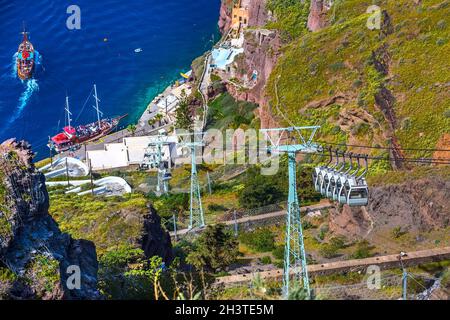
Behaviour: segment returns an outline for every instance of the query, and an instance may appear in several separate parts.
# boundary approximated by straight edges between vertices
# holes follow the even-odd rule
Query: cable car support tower
[[[156,140],[148,144],[148,148],[144,157],[144,161],[142,165],[146,164],[153,168],[158,168],[157,181],[157,185],[156,189],[158,196],[169,192],[169,188],[168,183],[168,179],[166,176],[167,170],[164,166],[163,156],[163,152],[162,150],[163,146],[171,144],[168,140],[170,138],[166,135],[160,135],[162,134],[156,136]],[[171,162],[170,151],[169,152],[169,157],[168,162]],[[148,161],[145,159],[149,159]]]
[[[180,138],[184,137],[186,138],[181,140],[188,140],[186,141],[180,141],[179,145],[190,149],[191,159],[191,173],[190,196],[190,209],[189,230],[197,227],[201,228],[205,226],[204,214],[202,204],[201,197],[200,184],[199,184],[196,159],[196,153],[197,147],[201,147],[205,144],[201,141],[196,141],[195,137],[199,135],[203,136],[203,133],[198,132],[192,134],[190,133],[181,133],[176,135]],[[191,141],[191,137],[193,137],[195,141]]]
[[[303,288],[308,297],[310,297],[310,289],[303,235],[300,211],[300,204],[298,199],[297,190],[296,167],[297,167],[296,158],[297,153],[314,153],[318,151],[319,146],[313,143],[314,135],[321,126],[309,126],[307,127],[297,127],[266,129],[261,130],[269,141],[271,145],[268,149],[271,153],[286,153],[288,156],[288,166],[289,188],[286,221],[285,248],[283,279],[283,297],[287,298],[290,286],[290,275],[294,273],[294,280],[302,281]],[[309,133],[309,137],[305,138],[305,133]],[[275,134],[277,140],[272,139]],[[294,133],[297,137],[293,137]],[[287,143],[282,142],[287,140]]]

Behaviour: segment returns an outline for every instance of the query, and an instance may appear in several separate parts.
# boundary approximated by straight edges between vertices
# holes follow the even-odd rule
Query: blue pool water
[[[78,0],[74,1],[52,0],[0,0],[0,141],[13,137],[30,141],[39,158],[47,155],[46,143],[49,135],[55,135],[64,124],[64,106],[66,91],[69,96],[74,119],[78,124],[94,121],[94,111],[89,102],[80,114],[94,82],[97,84],[101,108],[106,116],[129,115],[122,125],[136,121],[140,116],[148,103],[183,71],[187,71],[193,59],[212,47],[213,39],[218,39],[217,23],[219,14],[220,0],[183,1],[179,0]],[[23,82],[16,77],[15,54],[20,43],[23,20],[30,35],[30,39],[39,53],[39,60],[34,79]],[[70,30],[66,28],[67,6],[77,4],[81,10],[81,30]]]

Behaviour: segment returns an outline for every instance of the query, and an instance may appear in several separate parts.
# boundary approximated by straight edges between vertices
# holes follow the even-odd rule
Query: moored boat
[[[71,112],[70,110],[68,97],[66,97],[66,126],[64,127],[62,132],[52,137],[49,142],[49,147],[58,153],[76,149],[80,147],[84,143],[95,141],[107,135],[116,129],[121,119],[122,119],[128,115],[125,115],[113,118],[107,118],[101,119],[100,116],[104,114],[99,109],[96,85],[94,85],[94,96],[96,104],[94,108],[97,112],[97,121],[84,125],[72,126]]]

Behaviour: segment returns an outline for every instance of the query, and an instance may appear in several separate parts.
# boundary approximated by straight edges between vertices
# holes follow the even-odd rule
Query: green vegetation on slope
[[[79,196],[71,194],[59,194],[50,192],[50,207],[49,212],[57,222],[61,230],[70,234],[75,238],[80,238],[90,240],[96,244],[97,252],[101,254],[109,249],[125,244],[133,245],[140,238],[142,230],[142,219],[144,215],[148,213],[147,204],[148,200],[144,195],[135,193],[127,195],[123,197],[94,197],[90,195],[83,196]]]
[[[248,209],[255,208],[286,201],[287,197],[288,189],[287,162],[285,157],[280,160],[279,173],[273,176],[266,176],[262,175],[259,167],[253,167],[249,169],[242,176],[244,187],[239,194],[239,202],[241,206]],[[297,179],[298,195],[302,206],[320,201],[320,194],[315,192],[312,180],[312,168],[304,166],[297,166]]]
[[[374,103],[374,96],[384,84],[395,96],[394,111],[397,119],[394,133],[403,148],[434,148],[441,137],[450,127],[450,120],[445,114],[449,109],[449,93],[448,86],[450,75],[448,64],[450,57],[450,27],[447,22],[450,11],[450,1],[431,0],[417,6],[411,1],[377,1],[378,5],[387,12],[391,20],[393,33],[382,37],[379,30],[369,30],[366,26],[369,15],[365,13],[371,2],[362,0],[341,1],[336,10],[334,24],[316,33],[309,33],[294,41],[285,49],[285,53],[270,78],[267,89],[272,107],[277,105],[277,88],[281,110],[276,114],[283,122],[287,122],[282,113],[294,124],[318,124],[323,126],[319,138],[333,142],[355,142],[371,145],[387,145],[386,133],[390,127],[388,120]],[[390,58],[388,77],[383,77],[374,67],[372,53],[384,45]],[[432,156],[430,152],[408,151],[408,156]],[[332,97],[336,97],[332,102],[322,103]]]
[[[238,255],[238,249],[237,242],[230,231],[226,230],[224,225],[220,224],[212,226],[207,226],[204,232],[201,233],[194,243],[194,246],[187,256],[186,261],[194,266],[199,270],[206,270],[212,272],[223,270],[235,261]]]
[[[258,107],[255,104],[243,101],[236,101],[229,93],[224,93],[219,96],[209,105],[208,118],[207,124],[208,128],[221,129],[236,129],[242,126],[252,126],[254,118],[254,115],[253,111]]]
[[[268,0],[266,6],[268,10],[274,13],[277,19],[267,24],[267,28],[272,29],[276,29],[280,31],[282,36],[285,40],[291,40],[297,38],[307,31],[306,25],[308,18],[310,5],[310,1],[303,1],[303,3],[297,0]]]

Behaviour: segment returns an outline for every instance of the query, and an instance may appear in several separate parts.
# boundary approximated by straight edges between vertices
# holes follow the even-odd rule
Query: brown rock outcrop
[[[222,34],[226,33],[230,29],[232,20],[231,15],[232,1],[226,0],[222,0],[221,3],[219,19],[218,24],[219,29]]]
[[[226,85],[227,90],[234,98],[259,104],[260,108],[255,111],[260,119],[262,127],[269,127],[277,124],[272,116],[265,92],[265,88],[267,81],[281,54],[280,49],[282,45],[281,39],[278,33],[273,30],[268,30],[261,28],[273,18],[266,9],[266,0],[242,0],[241,6],[248,8],[249,14],[249,21],[248,26],[251,28],[245,33],[244,44],[244,54],[239,60],[237,68],[240,72],[239,76],[241,80],[250,79],[253,73],[257,72],[257,78],[256,82],[251,84],[250,89],[244,90],[239,89],[230,84]],[[227,0],[223,0],[222,3],[223,8],[220,20],[219,25],[228,25],[224,22],[231,20],[231,16],[227,18],[222,15],[227,13],[226,6]],[[227,31],[226,27],[221,29]]]
[[[426,178],[401,184],[370,188],[369,197],[369,205],[365,208],[351,208],[346,205],[342,207],[337,207],[331,211],[330,218],[330,230],[338,234],[344,235],[348,237],[361,237],[366,235],[374,229],[378,230],[383,229],[390,230],[399,226],[410,231],[416,231],[423,232],[446,227],[450,225],[450,182],[440,178],[430,179]]]
[[[9,140],[0,145],[0,267],[5,268],[19,277],[15,280],[4,283],[0,282],[2,298],[18,299],[97,299],[101,297],[97,289],[97,276],[98,264],[95,246],[91,241],[73,239],[70,235],[61,232],[58,226],[48,212],[49,204],[49,199],[43,174],[37,171],[31,162],[33,154],[28,143]],[[68,271],[68,266],[77,266],[80,271],[80,288],[68,289],[67,281],[72,272]]]
[[[308,17],[307,26],[309,30],[313,32],[318,31],[325,27],[327,25],[326,16],[327,8],[325,5],[325,1],[323,0],[311,0],[310,12]]]

